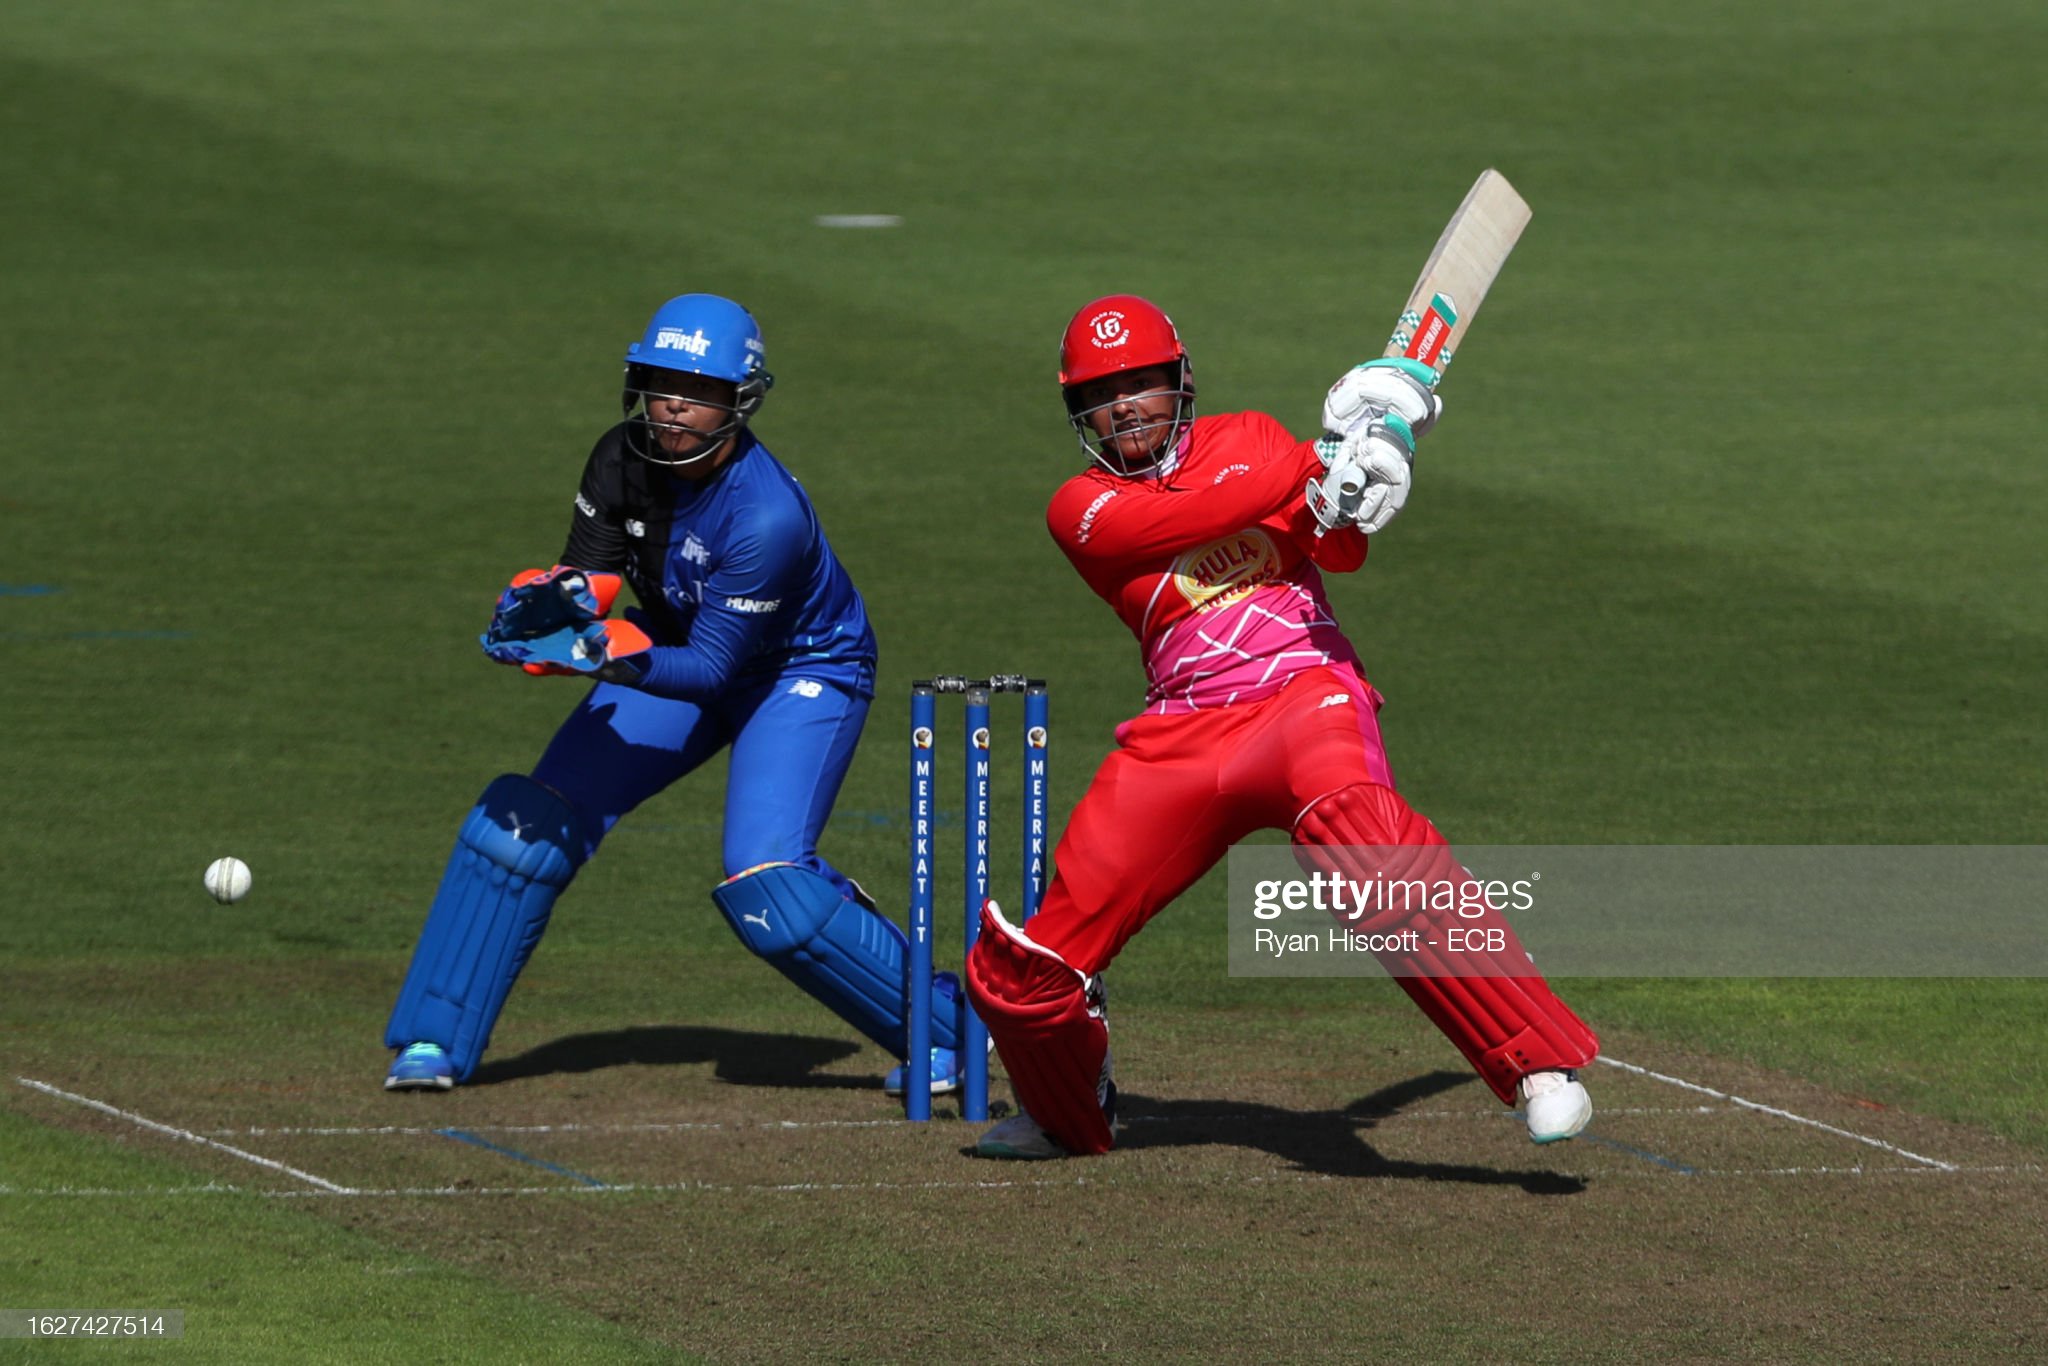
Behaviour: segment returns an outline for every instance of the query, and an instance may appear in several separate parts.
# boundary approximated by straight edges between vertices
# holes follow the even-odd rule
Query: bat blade
[[[1386,358],[1406,357],[1434,367],[1441,378],[1498,273],[1533,214],[1507,178],[1491,168],[1479,176],[1444,229],[1426,261],[1383,353]]]

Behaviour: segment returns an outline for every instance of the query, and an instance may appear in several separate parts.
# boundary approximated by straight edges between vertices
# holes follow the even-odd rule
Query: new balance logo
[[[1351,702],[1351,696],[1347,693],[1336,693],[1325,697],[1316,709],[1321,709],[1333,706],[1345,704]]]
[[[822,685],[818,681],[807,679],[794,680],[788,691],[789,694],[815,699],[822,695]]]
[[[679,329],[665,328],[658,331],[655,344],[656,349],[680,350],[694,357],[704,357],[712,344],[699,327],[691,333],[684,333]]]

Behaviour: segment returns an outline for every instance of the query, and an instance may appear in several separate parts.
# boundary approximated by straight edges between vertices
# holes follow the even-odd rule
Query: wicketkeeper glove
[[[1336,382],[1328,392],[1323,409],[1323,429],[1342,438],[1361,432],[1372,422],[1391,414],[1400,416],[1416,440],[1427,434],[1442,414],[1442,400],[1432,391],[1441,373],[1424,363],[1402,357],[1371,361],[1354,367]]]
[[[574,629],[606,617],[620,591],[621,576],[609,573],[590,573],[559,563],[546,570],[528,569],[519,573],[499,595],[493,616],[481,640],[488,651],[493,644],[544,637],[566,628]]]
[[[1327,436],[1317,442],[1317,451],[1327,467],[1323,479],[1310,478],[1305,485],[1304,498],[1317,523],[1318,534],[1351,525],[1370,535],[1381,531],[1401,510],[1411,488],[1414,438],[1405,420],[1391,412],[1356,433],[1342,438]]]
[[[496,662],[517,666],[533,676],[562,675],[635,686],[646,678],[653,641],[642,628],[631,620],[601,620],[561,629],[544,636],[523,640],[485,641],[485,653]]]

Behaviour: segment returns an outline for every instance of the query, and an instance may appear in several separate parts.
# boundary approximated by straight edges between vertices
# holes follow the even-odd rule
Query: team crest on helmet
[[[1110,349],[1124,345],[1130,340],[1130,334],[1125,325],[1125,313],[1112,310],[1097,314],[1090,322],[1090,332],[1095,345],[1103,349]]]

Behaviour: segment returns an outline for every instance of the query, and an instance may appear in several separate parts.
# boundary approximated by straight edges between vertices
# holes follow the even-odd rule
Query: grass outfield
[[[689,288],[733,294],[761,316],[778,385],[756,427],[809,486],[882,638],[882,699],[829,833],[827,854],[878,887],[904,882],[903,685],[932,668],[1029,669],[1054,681],[1056,815],[1069,809],[1141,686],[1134,648],[1045,538],[1043,500],[1077,461],[1052,382],[1058,329],[1087,296],[1132,289],[1168,306],[1193,349],[1207,412],[1263,407],[1305,434],[1325,383],[1376,347],[1441,221],[1481,166],[1502,167],[1537,213],[1466,347],[1401,521],[1332,596],[1390,703],[1382,718],[1404,791],[1460,843],[2048,844],[2046,476],[2037,451],[2045,17],[2038,6],[1486,4],[1398,16],[1345,6],[951,4],[56,5],[30,0],[1,39],[0,632],[11,652],[0,850],[15,896],[0,929],[0,1308],[183,1308],[189,1349],[244,1360],[414,1343],[441,1357],[799,1356],[818,1301],[740,1283],[765,1264],[810,1296],[864,1307],[822,1340],[844,1357],[931,1356],[950,1344],[894,1313],[961,1264],[997,1275],[1093,1217],[1072,1191],[973,1195],[957,1124],[918,1138],[819,1128],[793,1148],[652,1147],[645,1124],[861,1124],[889,1113],[865,1082],[886,1063],[746,959],[708,907],[722,771],[699,774],[624,824],[558,915],[499,1032],[500,1077],[438,1112],[381,1095],[381,1022],[457,818],[491,774],[529,766],[574,688],[484,667],[471,644],[498,583],[558,550],[578,462],[609,414],[621,351],[658,300]],[[1672,1356],[2003,1353],[2041,1344],[2038,1274],[1970,1230],[2037,1206],[2048,1123],[2041,980],[1586,981],[1567,990],[1617,1053],[1989,1176],[1779,1188],[1858,1268],[1854,1294],[1772,1220],[1770,1182],[1747,1175],[1646,1202],[1647,1160],[1594,1144],[1539,1163],[1460,1117],[1369,1127],[1385,1114],[1474,1106],[1440,1071],[1455,1062],[1383,983],[1237,981],[1224,975],[1219,875],[1134,941],[1115,971],[1120,1054],[1152,1126],[1097,1179],[1105,1283],[1068,1308],[1053,1278],[1018,1277],[1014,1319],[963,1313],[1026,1358],[1268,1342],[1306,1358],[1361,1339],[1431,1357],[1488,1355],[1505,1281],[1480,1244],[1519,1264],[1600,1248],[1592,1304],[1559,1275],[1526,1355],[1625,1356],[1635,1326]],[[21,1086],[17,1076],[366,1185],[492,1180],[475,1146],[265,1138],[246,1130],[606,1118],[620,1137],[556,1154],[652,1187],[707,1169],[719,1193],[461,1201],[281,1199],[241,1160]],[[1704,1172],[1847,1167],[1856,1148],[1798,1149],[1776,1129],[1694,1127],[1651,1082],[1613,1074],[1596,1134]],[[1308,1332],[1274,1307],[1316,1274],[1303,1240],[1407,1300],[1391,1320],[1354,1301]],[[1449,1238],[1465,1298],[1371,1231],[1389,1221]],[[869,1165],[919,1198],[761,1194]],[[216,909],[198,873],[229,851],[255,868],[252,898]],[[1905,1337],[1862,1336],[1890,1292],[1923,1315]],[[1945,1278],[1914,1285],[1881,1247],[1884,1229]],[[238,1196],[64,1195],[233,1183]],[[846,212],[901,215],[881,232],[819,228]],[[1282,1135],[1236,1146],[1236,1122]]]

